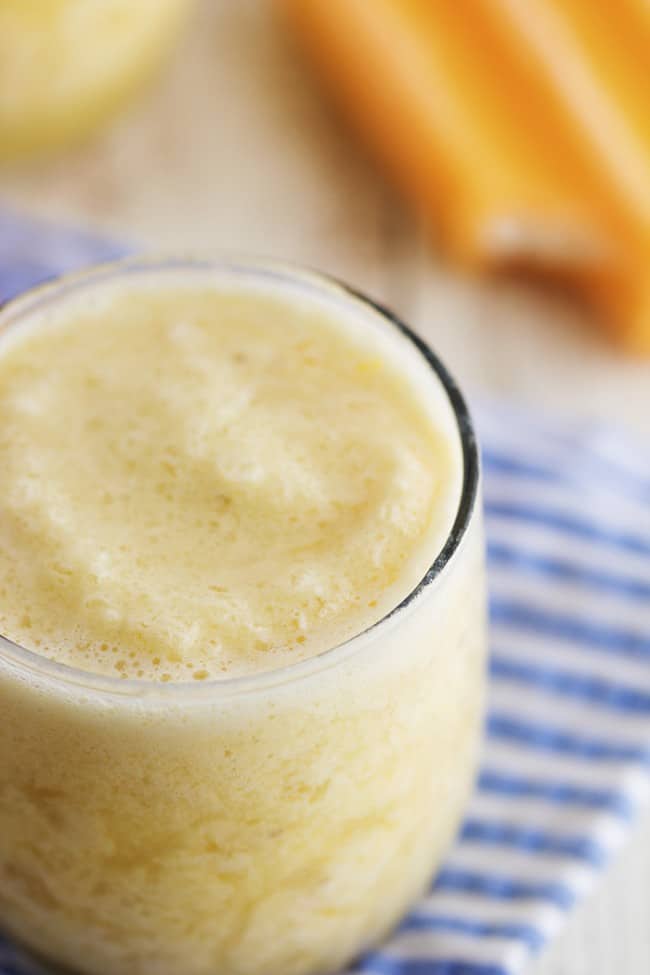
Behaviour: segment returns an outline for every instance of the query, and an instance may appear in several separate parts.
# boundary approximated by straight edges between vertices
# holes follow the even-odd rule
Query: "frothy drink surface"
[[[451,430],[397,359],[398,337],[380,341],[319,303],[235,282],[147,284],[146,280],[68,301],[62,311],[34,312],[28,321],[4,333],[0,347],[0,633],[23,646],[64,663],[114,676],[167,681],[206,680],[264,671],[313,656],[365,630],[399,603],[421,579],[451,528],[460,490],[461,463]]]

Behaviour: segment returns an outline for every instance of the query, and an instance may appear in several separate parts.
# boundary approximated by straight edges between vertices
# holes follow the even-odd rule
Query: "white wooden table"
[[[51,162],[0,174],[0,195],[39,213],[95,225],[117,236],[161,249],[222,251],[274,256],[310,264],[340,276],[390,304],[429,339],[467,388],[507,393],[552,408],[605,416],[644,430],[650,424],[650,365],[614,356],[560,299],[533,293],[522,286],[477,283],[439,264],[426,235],[354,146],[320,98],[266,0],[205,0],[169,71],[121,121],[91,145]],[[647,816],[597,892],[573,917],[565,933],[533,969],[539,975],[639,975],[650,972],[650,824]]]

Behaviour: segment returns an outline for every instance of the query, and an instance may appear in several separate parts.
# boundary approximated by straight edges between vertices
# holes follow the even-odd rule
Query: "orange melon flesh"
[[[650,115],[648,97],[650,58],[640,19],[634,15],[635,4],[629,0],[614,9],[590,0],[494,0],[491,6],[494,18],[500,20],[503,29],[511,32],[514,44],[524,46],[549,93],[562,107],[593,155],[594,163],[608,178],[612,194],[644,229],[644,237],[650,230]]]
[[[423,0],[285,0],[282,4],[302,42],[353,123],[415,205],[438,225],[449,251],[468,262],[493,268],[520,261],[535,267],[571,272],[599,266],[610,255],[601,217],[584,190],[590,179],[561,138],[537,126],[536,109],[506,54],[495,53],[489,20],[473,9],[472,16],[451,0],[432,3]]]
[[[587,0],[492,0],[491,9],[495,23],[513,48],[524,50],[557,115],[574,128],[591,160],[607,198],[612,237],[618,236],[622,246],[617,263],[601,278],[593,279],[588,289],[618,340],[634,351],[650,352],[650,294],[646,282],[650,245],[650,103],[648,98],[650,74],[650,6],[643,0],[622,0],[615,8]]]

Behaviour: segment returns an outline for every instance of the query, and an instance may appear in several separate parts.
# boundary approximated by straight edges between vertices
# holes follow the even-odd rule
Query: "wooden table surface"
[[[650,365],[617,357],[586,326],[579,313],[557,297],[535,293],[522,285],[478,283],[439,263],[427,232],[412,218],[355,147],[324,104],[266,0],[205,0],[168,71],[112,129],[87,146],[56,160],[0,174],[0,196],[39,213],[97,226],[117,236],[156,248],[268,255],[313,265],[344,278],[390,304],[431,341],[467,389],[508,394],[548,408],[601,416],[645,430],[650,418]],[[637,975],[650,972],[650,830],[647,816],[591,899],[575,912],[564,934],[531,970],[538,975]]]

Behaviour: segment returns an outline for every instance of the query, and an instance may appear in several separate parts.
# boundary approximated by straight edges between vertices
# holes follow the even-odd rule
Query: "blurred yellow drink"
[[[85,134],[112,112],[153,70],[175,39],[192,0],[0,0],[0,160],[21,156],[34,150],[58,146]]]
[[[57,284],[9,305],[0,320],[0,634],[0,748],[0,925],[57,963],[94,975],[287,975],[333,971],[385,932],[426,885],[453,835],[471,784],[481,722],[484,652],[483,548],[478,510],[476,452],[462,401],[438,362],[372,304],[316,276],[282,270],[185,262],[133,263]]]

